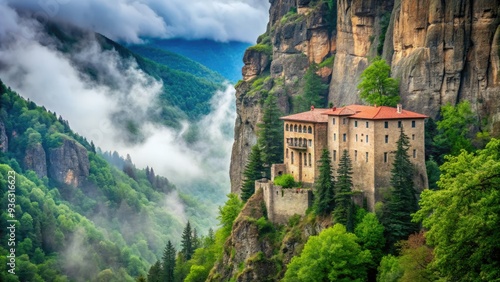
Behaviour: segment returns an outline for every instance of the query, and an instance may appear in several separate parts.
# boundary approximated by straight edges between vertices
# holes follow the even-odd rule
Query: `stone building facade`
[[[421,190],[427,187],[427,176],[425,167],[424,128],[425,115],[405,110],[399,104],[397,108],[382,106],[378,107],[359,105],[352,105],[339,108],[319,109],[312,107],[310,111],[286,116],[281,118],[284,122],[284,164],[273,164],[271,179],[278,175],[286,173],[292,174],[296,182],[302,182],[303,187],[311,188],[319,174],[319,160],[323,149],[328,149],[332,160],[334,172],[345,149],[348,153],[352,161],[353,171],[353,190],[365,200],[369,210],[373,212],[376,202],[381,201],[390,187],[391,170],[394,159],[393,153],[396,148],[401,128],[409,138],[410,146],[408,153],[415,168],[414,182],[417,189]],[[264,196],[270,219],[276,222],[285,223],[288,218],[294,214],[304,214],[306,210],[312,203],[312,191],[308,189],[284,189],[269,182],[256,181],[256,189],[260,188],[264,189]]]

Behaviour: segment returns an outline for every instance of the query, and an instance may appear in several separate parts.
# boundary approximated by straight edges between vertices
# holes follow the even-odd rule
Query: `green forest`
[[[7,177],[15,172],[15,207],[13,214],[16,220],[16,276],[8,274],[7,256],[10,250],[7,232],[2,232],[0,280],[7,281],[134,281],[136,277],[146,274],[150,266],[162,257],[162,249],[170,239],[177,247],[183,228],[182,215],[176,214],[165,202],[166,198],[173,195],[182,206],[193,227],[202,230],[214,225],[206,215],[211,213],[208,207],[186,194],[180,193],[168,179],[154,174],[153,168],[137,169],[129,158],[123,158],[114,153],[115,159],[122,163],[122,167],[111,165],[105,159],[111,156],[99,152],[93,144],[71,130],[66,121],[32,102],[25,100],[0,82],[0,122],[8,138],[8,150],[0,153],[0,185],[2,189],[2,203],[7,203],[10,198],[6,189],[13,181]],[[57,163],[68,161],[65,156],[56,159],[54,152],[69,144],[84,151],[84,158],[88,158],[88,176],[75,187],[58,181],[53,177],[41,176],[29,168],[28,155],[36,158],[42,151],[46,152],[48,171]],[[9,214],[2,211],[2,224],[8,224]],[[6,230],[7,226],[2,226],[2,230]]]

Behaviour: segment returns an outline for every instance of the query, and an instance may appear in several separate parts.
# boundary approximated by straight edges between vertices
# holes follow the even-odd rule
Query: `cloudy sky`
[[[206,38],[221,41],[228,41],[233,40],[254,43],[258,36],[264,32],[268,19],[269,0],[22,0],[0,0],[0,4],[7,3],[12,7],[30,13],[42,21],[50,19],[56,19],[73,23],[81,27],[91,29],[115,40],[130,43],[137,43],[147,37],[162,38],[178,37],[190,39]]]

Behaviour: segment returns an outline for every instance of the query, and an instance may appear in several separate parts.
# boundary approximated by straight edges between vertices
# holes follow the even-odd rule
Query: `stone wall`
[[[313,203],[313,194],[311,189],[302,189],[298,188],[288,189],[284,189],[279,186],[272,185],[272,182],[265,180],[255,181],[255,191],[262,189],[268,217],[271,222],[281,224],[286,224],[291,216],[296,214],[301,215],[305,215],[306,211]]]

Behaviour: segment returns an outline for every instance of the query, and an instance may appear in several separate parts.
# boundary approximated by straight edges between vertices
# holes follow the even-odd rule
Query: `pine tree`
[[[316,74],[317,69],[317,65],[311,64],[304,76],[305,81],[303,94],[297,97],[294,102],[294,112],[301,112],[308,111],[311,106],[320,107],[325,107],[325,100],[323,96],[328,88],[328,85],[323,83],[320,76]]]
[[[258,124],[258,140],[257,142],[260,148],[262,161],[266,169],[266,177],[270,178],[270,168],[272,164],[283,163],[283,123],[280,119],[281,113],[277,105],[277,100],[274,94],[269,94],[264,103],[262,122]]]
[[[193,228],[192,244],[193,248],[193,252],[200,247],[200,238],[198,237],[197,230],[196,228]]]
[[[181,251],[186,261],[191,259],[192,255],[194,251],[193,246],[193,238],[191,226],[189,221],[188,221],[182,235],[182,239],[181,244],[182,249]]]
[[[244,180],[241,191],[241,199],[245,202],[254,194],[255,190],[255,181],[262,178],[262,172],[264,172],[264,168],[262,164],[260,147],[258,145],[254,145],[251,152],[249,156],[249,161],[247,164],[243,173],[244,177]]]
[[[352,164],[347,150],[344,150],[341,158],[339,164],[338,169],[337,180],[335,186],[335,203],[334,218],[336,222],[344,225],[349,232],[353,232],[354,226],[353,222],[354,220],[354,209],[352,199]]]
[[[391,184],[392,188],[390,197],[384,206],[382,220],[381,220],[385,228],[388,247],[392,252],[395,243],[401,240],[407,239],[410,234],[418,231],[418,225],[412,222],[411,214],[415,213],[418,209],[413,180],[414,168],[411,162],[408,154],[409,146],[409,138],[404,132],[403,127],[400,128],[400,135],[397,144],[397,150],[393,152],[395,156],[391,173]]]
[[[316,180],[315,195],[315,210],[318,215],[326,215],[332,212],[334,208],[334,198],[335,180],[333,175],[330,156],[328,150],[324,149],[320,158],[319,175],[318,179]]]
[[[173,245],[169,239],[165,248],[162,259],[162,279],[161,281],[169,282],[173,282],[174,280],[175,258],[176,260],[176,251]]]
[[[162,270],[161,266],[160,261],[158,261],[154,264],[153,264],[149,270],[148,274],[147,279],[148,282],[161,282],[162,280],[161,274]]]

